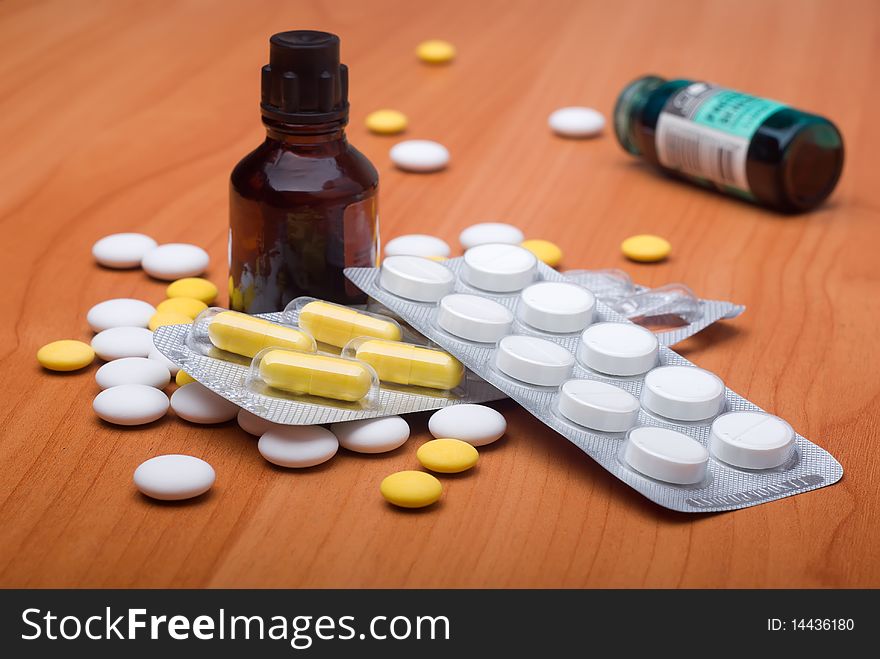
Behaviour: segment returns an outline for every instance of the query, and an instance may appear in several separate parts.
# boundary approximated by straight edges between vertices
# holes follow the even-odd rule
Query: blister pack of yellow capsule
[[[252,315],[215,307],[206,310],[190,325],[161,326],[154,334],[154,344],[164,355],[201,384],[256,415],[276,423],[291,425],[311,425],[432,410],[456,404],[484,402],[504,398],[503,394],[470,371],[445,351],[431,345],[424,337],[383,315],[309,298],[299,298],[280,313]]]

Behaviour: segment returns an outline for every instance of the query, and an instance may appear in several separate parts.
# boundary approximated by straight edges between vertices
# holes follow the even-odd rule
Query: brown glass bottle
[[[347,68],[339,62],[339,38],[324,32],[296,31],[277,34],[270,39],[270,64],[263,68],[262,118],[267,130],[266,140],[236,165],[230,180],[230,308],[253,314],[281,310],[292,299],[305,295],[350,305],[365,301],[363,294],[343,277],[345,266],[373,266],[376,262],[379,236],[377,206],[378,174],[370,161],[348,142],[343,131],[348,119]]]

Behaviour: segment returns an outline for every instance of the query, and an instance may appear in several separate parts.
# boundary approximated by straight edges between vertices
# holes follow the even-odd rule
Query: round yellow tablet
[[[206,279],[193,277],[176,280],[166,288],[166,294],[168,298],[175,298],[180,297],[197,299],[209,306],[216,298],[218,294],[218,287]]]
[[[180,369],[175,377],[175,383],[179,386],[183,386],[190,383],[197,381],[184,371]]]
[[[454,59],[456,52],[455,47],[447,41],[434,39],[422,42],[417,46],[416,53],[417,57],[424,62],[434,64],[447,63]]]
[[[179,297],[175,298],[169,298],[158,304],[156,308],[158,312],[171,312],[181,314],[189,317],[193,319],[208,308],[203,301],[192,298]]]
[[[400,133],[404,131],[408,124],[407,117],[402,113],[396,110],[388,109],[383,109],[372,112],[365,119],[366,126],[371,132],[384,135],[391,135]]]
[[[560,247],[549,241],[541,239],[530,239],[522,242],[521,246],[534,254],[540,260],[549,266],[554,267],[558,266],[561,262],[563,257],[563,253]]]
[[[442,493],[442,485],[436,477],[421,471],[401,471],[388,476],[381,482],[380,491],[383,497],[389,502],[395,505],[406,508],[419,508],[431,505],[439,499]]]
[[[190,316],[180,313],[172,311],[163,312],[158,310],[150,319],[148,323],[148,327],[152,332],[160,327],[169,325],[190,324],[194,321]]]
[[[671,246],[668,241],[658,236],[647,234],[640,234],[628,238],[621,243],[621,250],[626,257],[632,260],[640,262],[654,262],[663,260],[668,256],[671,250]]]
[[[417,451],[417,458],[424,467],[432,471],[440,473],[457,473],[465,471],[473,467],[478,462],[478,452],[471,444],[457,439],[441,438],[424,443]]]
[[[91,364],[95,357],[95,353],[89,344],[76,340],[58,340],[45,345],[37,351],[37,361],[46,369],[56,371],[75,371]]]

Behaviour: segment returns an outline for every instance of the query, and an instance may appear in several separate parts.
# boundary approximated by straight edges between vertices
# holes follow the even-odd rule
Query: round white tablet
[[[92,255],[98,263],[106,267],[115,268],[132,268],[139,267],[145,253],[157,246],[157,242],[150,237],[139,233],[120,233],[109,235],[97,241],[92,248]]]
[[[636,425],[640,408],[639,401],[629,392],[607,383],[592,380],[576,379],[567,382],[561,387],[559,397],[559,412],[568,419],[585,427],[605,432],[623,432]]]
[[[180,368],[163,354],[154,345],[147,357],[152,360],[154,360],[164,365],[168,369],[171,376],[176,376]]]
[[[463,294],[450,294],[441,299],[437,313],[437,324],[446,331],[460,338],[483,343],[494,343],[509,333],[513,322],[513,315],[511,311],[499,303],[475,295]]]
[[[451,270],[443,265],[425,258],[416,256],[392,256],[385,258],[382,262],[379,282],[382,287],[397,296],[420,302],[436,302],[454,290],[455,277]]]
[[[403,445],[409,437],[411,431],[408,424],[401,416],[390,416],[380,418],[364,419],[331,424],[330,430],[337,438],[342,447],[355,452],[372,454],[392,451]]]
[[[209,265],[209,254],[201,248],[191,244],[175,243],[170,243],[156,247],[145,254],[141,264],[144,270],[152,277],[164,280],[174,280],[189,277],[195,277],[203,273]]]
[[[523,232],[515,226],[506,223],[492,222],[484,222],[469,226],[460,233],[459,240],[465,250],[487,243],[502,243],[518,245],[525,239]]]
[[[477,246],[468,250],[464,255],[461,276],[464,281],[474,287],[493,292],[511,292],[519,290],[532,283],[537,271],[537,259],[533,253],[519,246],[499,243],[491,243]]]
[[[237,423],[247,433],[254,436],[259,437],[272,428],[285,427],[281,424],[277,424],[254,414],[243,408],[240,408],[237,414]]]
[[[141,327],[146,328],[151,317],[156,313],[156,309],[153,305],[141,300],[126,298],[118,298],[104,301],[93,306],[87,313],[87,321],[94,332],[99,332],[114,327]]]
[[[447,438],[456,439],[467,442],[475,446],[481,446],[489,444],[500,438],[505,432],[507,428],[506,420],[498,411],[486,406],[474,404],[462,404],[446,407],[436,412],[429,418],[428,429],[435,438]]]
[[[423,234],[409,234],[394,238],[385,245],[383,250],[385,257],[403,255],[427,257],[448,257],[451,252],[450,246],[443,240],[434,236]]]
[[[407,140],[395,144],[390,150],[390,157],[394,165],[403,170],[413,172],[432,172],[444,169],[450,161],[449,151],[440,143],[428,140]]]
[[[95,335],[91,342],[91,347],[100,358],[107,361],[128,357],[147,357],[153,347],[153,334],[149,329],[138,327],[115,327],[101,331]]]
[[[595,296],[587,289],[575,284],[562,282],[540,282],[527,287],[522,291],[517,308],[517,315],[521,321],[537,329],[557,333],[568,333],[582,330],[592,322],[596,301]]]
[[[651,478],[675,484],[695,484],[705,480],[709,455],[705,447],[687,435],[673,430],[651,426],[641,426],[628,431],[623,453],[624,460],[635,470]]]
[[[158,456],[145,461],[135,471],[133,479],[136,487],[145,495],[158,500],[183,500],[199,496],[211,488],[215,481],[215,471],[207,462],[192,456],[175,454]]]
[[[239,407],[230,401],[217,394],[198,382],[191,382],[177,389],[171,396],[171,407],[179,418],[195,423],[204,424],[214,424],[228,421],[236,417]]]
[[[328,430],[320,426],[285,426],[271,429],[262,435],[258,443],[258,448],[262,456],[268,461],[279,466],[293,468],[302,468],[314,466],[325,462],[334,456],[338,449],[339,443],[336,437]]]
[[[605,119],[601,113],[594,109],[586,107],[571,106],[558,109],[549,115],[548,124],[552,131],[561,136],[572,138],[579,138],[596,136],[604,129]]]
[[[578,349],[578,357],[585,366],[601,373],[619,376],[630,376],[644,373],[656,365],[659,348],[658,340],[651,331],[637,325],[629,323],[603,322],[590,326],[582,333]]]
[[[685,421],[695,421],[709,418],[718,414],[724,407],[724,385],[720,378],[706,370],[691,366],[664,366],[652,370],[646,374],[642,391],[641,402],[645,409],[667,418]]]
[[[170,383],[170,373],[166,367],[158,361],[141,357],[129,357],[108,362],[99,368],[95,375],[96,382],[101,389],[105,389],[126,384],[141,384],[161,389]]]
[[[93,402],[93,408],[96,414],[102,419],[113,424],[129,426],[149,423],[158,419],[166,414],[169,404],[168,397],[160,390],[144,384],[124,384],[103,390],[96,396]]]
[[[779,417],[761,412],[747,411],[738,411],[720,415],[712,424],[710,435],[710,450],[718,459],[734,466],[749,469],[768,469],[778,467],[788,461],[794,448],[795,434],[790,425]]]
[[[495,365],[500,371],[513,378],[539,386],[558,386],[570,376],[575,361],[573,355],[563,347],[548,340],[532,336],[510,335],[501,339],[495,352]]]

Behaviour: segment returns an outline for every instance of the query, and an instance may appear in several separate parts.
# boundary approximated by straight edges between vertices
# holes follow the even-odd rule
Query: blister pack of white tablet
[[[621,480],[663,507],[686,512],[714,512],[748,507],[833,484],[842,477],[842,466],[827,452],[795,432],[787,422],[766,412],[726,387],[718,376],[699,368],[659,342],[651,331],[631,322],[596,299],[596,295],[536,260],[530,252],[514,245],[489,244],[471,248],[464,256],[440,263],[418,257],[400,256],[385,258],[381,268],[347,268],[346,275],[357,286],[570,441]]]
[[[455,358],[387,318],[310,298],[294,300],[284,312],[252,316],[220,308],[207,309],[190,325],[160,326],[154,334],[154,344],[165,356],[204,386],[256,415],[276,423],[288,425],[313,425],[434,410],[456,404],[483,402],[504,398],[503,394],[467,369]]]

